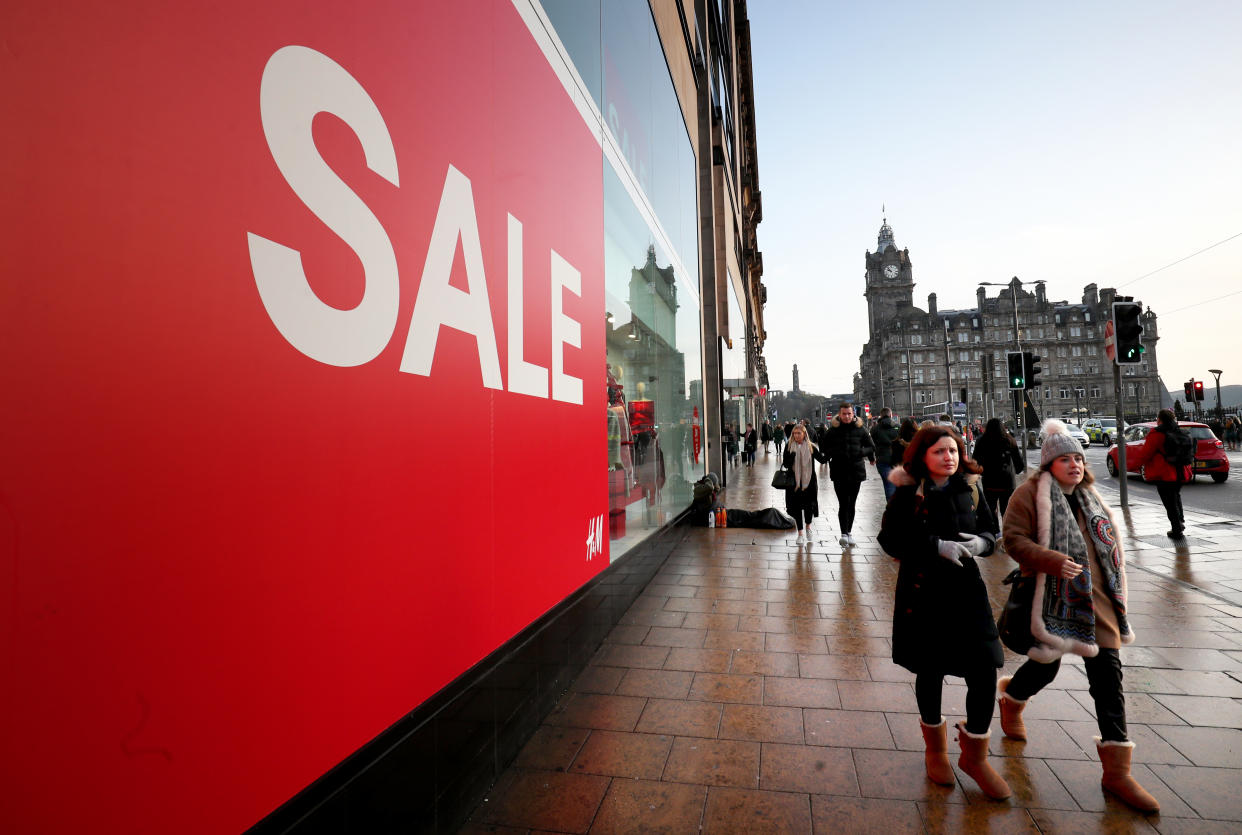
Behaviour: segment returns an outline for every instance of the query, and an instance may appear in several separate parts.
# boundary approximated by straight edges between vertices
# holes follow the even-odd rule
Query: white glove
[[[938,548],[938,552],[940,556],[961,567],[960,557],[970,556],[970,551],[960,542],[952,540],[940,540]]]
[[[964,533],[962,537],[961,543],[972,556],[978,556],[988,551],[988,542],[981,537]]]

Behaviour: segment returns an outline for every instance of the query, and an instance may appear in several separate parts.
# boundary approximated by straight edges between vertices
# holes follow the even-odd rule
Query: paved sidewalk
[[[1027,744],[1005,740],[994,720],[991,753],[1015,794],[1008,802],[990,802],[963,774],[952,788],[926,780],[912,675],[891,663],[889,635],[896,565],[875,542],[884,501],[878,476],[862,487],[853,549],[837,546],[836,500],[824,473],[814,547],[798,548],[792,532],[696,529],[664,566],[473,816],[466,832],[883,832],[1242,832],[1242,526],[1200,513],[1188,514],[1188,543],[1176,549],[1162,534],[1166,523],[1159,505],[1137,504],[1118,519],[1129,555],[1130,610],[1138,641],[1122,650],[1135,775],[1163,804],[1160,816],[1144,817],[1103,793],[1092,736],[1098,733],[1081,661],[1068,658],[1055,682],[1029,703]],[[756,468],[732,470],[725,505],[748,508],[783,506],[783,496],[768,486],[777,458],[760,452]],[[1003,598],[1000,580],[1014,565],[1003,553],[980,562],[997,606]],[[964,717],[964,685],[947,679],[944,707],[951,721]],[[1007,653],[1006,673],[1017,668],[1020,658]]]

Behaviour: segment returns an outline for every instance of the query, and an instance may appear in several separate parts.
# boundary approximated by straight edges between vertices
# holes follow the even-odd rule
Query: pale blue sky
[[[974,307],[976,282],[1044,279],[1050,299],[1078,301],[1088,282],[1134,295],[1161,316],[1158,358],[1164,385],[1176,390],[1188,377],[1209,378],[1208,367],[1223,368],[1222,384],[1242,383],[1242,293],[1210,304],[1198,304],[1242,289],[1242,236],[1142,281],[1136,278],[1242,231],[1242,2],[847,3],[752,0],[750,8],[763,222],[758,229],[768,292],[766,354],[772,388],[790,388],[792,363],[799,363],[802,388],[822,394],[849,391],[867,333],[863,252],[875,249],[883,203],[898,246],[911,250],[917,307],[936,291],[940,309]]]

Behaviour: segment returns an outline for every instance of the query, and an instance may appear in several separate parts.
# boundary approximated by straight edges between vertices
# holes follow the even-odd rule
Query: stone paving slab
[[[824,471],[813,545],[799,548],[789,532],[725,528],[696,530],[670,558],[462,830],[518,832],[948,832],[1242,832],[1242,523],[1208,513],[1188,512],[1187,541],[1175,543],[1162,536],[1166,520],[1160,505],[1139,501],[1116,513],[1129,564],[1130,604],[1137,641],[1122,650],[1135,775],[1163,803],[1160,815],[1142,816],[1102,792],[1094,744],[1094,708],[1080,659],[1067,658],[1058,677],[1025,711],[1031,739],[1025,744],[1006,740],[995,721],[989,750],[1016,793],[1006,802],[989,801],[960,773],[954,787],[935,786],[925,779],[912,675],[891,662],[889,637],[896,564],[875,543],[884,501],[878,475],[864,485],[859,498],[854,548],[837,545],[836,499]],[[783,495],[768,486],[777,458],[760,452],[756,467],[731,469],[724,503],[731,508],[783,507]],[[1014,564],[1000,553],[979,562],[996,608],[1005,599],[1000,580]],[[943,704],[950,722],[964,716],[965,687],[947,678]],[[1023,660],[1006,651],[1006,674]]]

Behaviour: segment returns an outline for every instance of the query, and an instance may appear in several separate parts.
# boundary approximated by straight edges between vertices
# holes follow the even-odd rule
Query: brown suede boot
[[[988,742],[991,732],[981,735],[972,734],[965,729],[965,723],[958,722],[957,726],[959,733],[958,739],[961,750],[958,764],[961,769],[976,782],[985,795],[994,800],[1002,800],[1011,796],[1012,792],[1005,780],[988,764]]]
[[[997,686],[999,691],[998,702],[1000,710],[1000,723],[1005,736],[1011,739],[1023,741],[1027,739],[1026,730],[1022,717],[1022,713],[1027,703],[1027,700],[1018,700],[1011,697],[1006,692],[1012,677],[1007,676],[1000,679]]]
[[[925,764],[928,777],[935,783],[943,785],[954,785],[956,781],[948,756],[947,747],[947,723],[943,717],[938,725],[928,725],[920,720],[925,746]]]
[[[1159,802],[1138,783],[1131,775],[1131,762],[1134,746],[1133,742],[1102,741],[1101,737],[1094,737],[1103,770],[1102,785],[1104,789],[1115,795],[1133,808],[1146,813],[1158,812],[1160,808]]]

